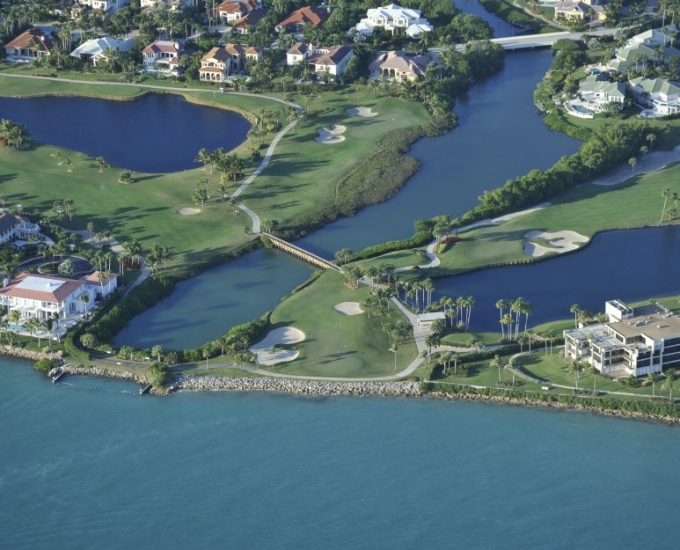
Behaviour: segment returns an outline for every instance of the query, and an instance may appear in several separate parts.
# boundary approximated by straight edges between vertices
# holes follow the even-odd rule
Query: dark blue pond
[[[494,304],[500,299],[514,299],[521,296],[534,306],[529,321],[530,326],[570,316],[569,307],[575,303],[593,313],[604,311],[604,301],[616,298],[631,302],[657,296],[671,295],[680,292],[680,227],[663,227],[636,230],[614,231],[596,235],[588,247],[578,252],[528,265],[489,269],[441,279],[435,279],[435,297],[473,296],[476,302],[471,319],[471,329],[477,331],[499,331],[499,313]]]
[[[214,149],[221,147],[228,151],[244,141],[251,124],[246,119],[230,111],[191,104],[180,96],[168,94],[150,94],[134,101],[111,101],[87,98],[61,97],[30,98],[22,99],[0,97],[0,119],[5,118],[26,124],[34,140],[85,153],[93,157],[102,156],[113,166],[139,172],[160,173],[175,172],[198,167],[194,160],[200,148]]]

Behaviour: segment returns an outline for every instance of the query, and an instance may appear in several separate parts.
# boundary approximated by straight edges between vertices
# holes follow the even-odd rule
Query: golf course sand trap
[[[282,327],[269,332],[265,339],[249,348],[249,351],[257,355],[259,365],[274,365],[278,363],[293,361],[299,355],[298,351],[292,350],[278,349],[273,353],[270,351],[272,347],[277,345],[298,343],[304,341],[306,337],[304,333],[298,329],[290,327]]]
[[[343,302],[333,306],[333,309],[340,314],[349,316],[354,315],[358,315],[364,313],[360,306],[358,302]]]
[[[316,142],[324,144],[336,144],[341,142],[345,140],[345,137],[341,135],[346,131],[346,127],[342,125],[331,125],[330,129],[324,128],[319,128],[317,131],[319,135],[315,140]]]
[[[357,116],[366,117],[375,117],[378,113],[373,111],[371,107],[353,107],[355,108],[350,108],[345,111],[349,114]]]
[[[575,250],[579,248],[579,243],[587,243],[589,238],[573,231],[567,230],[555,232],[530,231],[525,234],[525,238],[530,239],[541,239],[547,241],[551,247],[544,246],[530,241],[524,242],[523,251],[526,256],[539,257],[549,253],[563,253]]]
[[[677,147],[671,151],[655,151],[641,157],[635,167],[634,174],[631,168],[627,163],[621,166],[602,177],[591,182],[596,185],[607,186],[616,185],[625,181],[632,177],[646,173],[660,170],[672,163],[680,161],[680,146]]]
[[[197,208],[181,208],[176,212],[180,215],[186,216],[193,215],[197,214],[201,212],[201,210]]]

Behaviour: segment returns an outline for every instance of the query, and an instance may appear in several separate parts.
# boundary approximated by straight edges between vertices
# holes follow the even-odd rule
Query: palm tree
[[[86,314],[88,305],[90,300],[90,296],[88,292],[84,292],[80,295],[80,299],[83,304],[83,314]]]
[[[657,137],[655,134],[651,133],[646,136],[647,142],[648,140],[650,144],[649,149],[651,153],[653,147],[652,147],[654,142],[656,141]]]
[[[575,328],[577,328],[577,324],[578,314],[580,313],[581,309],[579,305],[575,303],[570,308],[570,312],[574,314]]]
[[[498,370],[498,384],[502,384],[502,378],[501,371],[502,363],[501,359],[499,355],[495,355],[493,359],[490,361],[489,366],[492,368],[497,368]]]
[[[504,335],[503,310],[508,307],[507,301],[503,299],[499,299],[496,303],[496,308],[499,309],[499,321],[501,324],[502,336],[501,340],[505,339],[504,338]]]
[[[396,343],[396,342],[390,346],[389,351],[393,353],[394,353],[394,372],[396,375],[397,369],[397,357],[398,347]]]
[[[154,345],[151,351],[151,355],[155,357],[159,362],[162,360],[163,350],[162,346],[158,345]]]
[[[657,379],[656,373],[652,372],[649,372],[647,376],[647,384],[650,385],[651,383],[653,391],[652,396],[652,401],[655,397],[655,386]]]
[[[67,166],[67,170],[68,172],[72,172],[73,171],[72,167],[73,165],[73,161],[69,158],[67,157],[63,162],[63,164]]]
[[[671,190],[667,188],[665,188],[662,192],[662,197],[664,198],[664,202],[661,215],[660,222],[658,223],[662,223],[666,211],[666,207],[668,199],[672,196]]]
[[[578,360],[572,360],[567,366],[567,370],[574,375],[575,385],[575,389],[578,393],[578,384],[580,377],[580,373],[583,369],[583,364]]]
[[[509,369],[512,373],[512,385],[514,388],[515,384],[515,373],[516,375],[515,366],[515,361],[512,357],[508,359],[508,360],[504,367],[504,369]]]
[[[669,369],[664,373],[665,379],[663,386],[663,388],[669,390],[669,400],[672,404],[673,400],[672,393],[675,373],[675,369]]]
[[[105,168],[109,168],[111,166],[105,161],[104,157],[100,156],[95,159],[95,161],[99,169],[99,173],[102,173]]]
[[[424,343],[428,348],[428,356],[431,355],[432,349],[432,347],[435,347],[441,344],[441,338],[435,334],[430,334],[425,337]]]
[[[635,167],[637,163],[638,162],[636,157],[632,157],[629,159],[629,163],[631,167],[632,172],[634,173],[635,171]]]

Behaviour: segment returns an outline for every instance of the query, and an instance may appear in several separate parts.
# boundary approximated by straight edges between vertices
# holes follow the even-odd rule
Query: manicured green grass
[[[48,211],[55,200],[72,198],[77,212],[72,221],[66,219],[59,223],[69,228],[84,230],[89,222],[93,223],[97,232],[109,230],[120,243],[136,237],[147,249],[154,243],[171,247],[176,263],[205,261],[217,252],[223,251],[244,241],[244,226],[250,222],[244,213],[233,215],[233,209],[227,202],[211,201],[198,215],[182,216],[176,213],[182,207],[193,207],[191,195],[195,181],[208,176],[216,186],[217,174],[212,176],[200,169],[163,175],[135,174],[136,183],[127,185],[116,182],[121,170],[109,168],[100,174],[93,160],[86,155],[50,146],[36,145],[29,151],[0,150],[0,162],[7,170],[3,176],[3,194],[7,196],[9,205],[21,203],[27,211]],[[56,153],[73,160],[73,171],[69,173],[66,166],[57,166],[57,161],[50,156]]]
[[[257,212],[262,219],[272,219],[284,224],[300,216],[311,208],[318,208],[331,205],[335,202],[337,185],[368,156],[376,150],[375,140],[388,132],[425,122],[429,117],[421,104],[409,103],[393,98],[376,97],[365,91],[347,98],[335,92],[324,94],[315,101],[311,110],[319,114],[309,114],[296,128],[294,133],[290,133],[280,142],[268,168],[242,196],[244,203]],[[332,125],[346,126],[345,141],[335,144],[322,144],[315,141],[318,128],[328,128]],[[356,106],[370,107],[379,115],[371,118],[348,115],[344,110]]]
[[[382,329],[382,320],[373,315],[369,318],[367,313],[350,316],[340,314],[332,309],[334,305],[343,302],[362,302],[368,294],[368,288],[351,289],[345,285],[343,277],[333,272],[325,272],[316,281],[284,300],[274,311],[271,317],[272,327],[291,326],[305,332],[306,340],[294,347],[300,351],[299,358],[290,363],[284,363],[271,368],[282,373],[315,376],[368,377],[390,375],[394,373],[394,354],[388,350],[389,346],[388,337]],[[417,352],[414,341],[398,344],[397,361],[397,371],[402,371],[416,356]],[[392,307],[389,316],[383,321],[393,323],[405,317]]]

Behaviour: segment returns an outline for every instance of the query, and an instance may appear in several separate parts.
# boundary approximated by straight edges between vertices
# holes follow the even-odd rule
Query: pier
[[[323,269],[331,269],[339,273],[343,273],[342,269],[335,264],[315,254],[305,250],[295,245],[268,233],[262,232],[261,235],[267,238],[274,246],[283,250],[314,265]]]
[[[139,393],[140,395],[144,395],[145,393],[149,392],[152,387],[152,384],[149,384],[145,386],[141,388],[140,387]]]
[[[61,367],[59,367],[56,374],[52,376],[52,382],[56,384],[66,373],[64,369]]]

